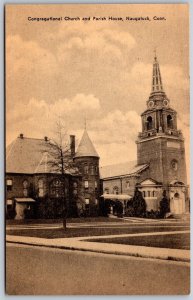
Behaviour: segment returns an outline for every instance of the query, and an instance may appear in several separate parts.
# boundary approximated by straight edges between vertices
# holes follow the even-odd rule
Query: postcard
[[[186,295],[190,293],[190,148],[189,58],[189,4],[6,4],[5,9],[5,75],[6,139],[5,209],[6,221],[6,294],[11,295]]]

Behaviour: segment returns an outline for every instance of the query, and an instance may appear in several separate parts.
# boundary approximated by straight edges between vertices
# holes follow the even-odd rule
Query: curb
[[[83,248],[79,246],[56,245],[53,245],[41,243],[33,243],[21,241],[11,241],[7,240],[5,241],[9,243],[16,244],[27,245],[37,247],[42,247],[60,249],[76,251],[90,252],[97,253],[105,254],[120,255],[141,258],[157,259],[162,260],[180,262],[186,263],[190,263],[190,258],[182,257],[178,257],[174,255],[152,255],[143,253],[135,252],[130,252],[118,251],[99,249],[101,250],[88,248]]]

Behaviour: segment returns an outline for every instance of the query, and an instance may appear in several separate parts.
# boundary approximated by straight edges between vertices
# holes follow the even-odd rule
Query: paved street
[[[131,294],[166,294],[189,294],[189,264],[180,262],[156,260],[104,254],[56,249],[40,247],[34,247],[26,245],[7,244],[7,281],[7,293],[10,295],[37,295],[86,294],[90,295],[95,294],[101,295],[105,294],[109,295],[114,294]]]
[[[7,225],[7,251],[6,256],[7,262],[6,266],[7,272],[7,294],[42,294],[120,294],[188,294],[190,273],[190,252],[187,247],[189,242],[189,222],[180,220],[147,220],[135,218],[129,218],[120,222],[68,223],[67,236],[62,229],[62,224],[41,224],[35,223],[31,224]],[[38,234],[42,231],[47,237],[47,231],[56,233],[58,229],[60,234],[54,238],[47,238]],[[131,238],[141,241],[151,240],[148,246],[142,243],[130,243]],[[155,248],[155,240],[162,240],[162,243]],[[128,242],[118,244],[114,243],[117,239]],[[76,230],[80,231],[84,236],[76,236]],[[176,246],[176,241],[183,244],[181,248]],[[71,231],[75,235],[71,237]],[[107,242],[111,237],[111,243]]]

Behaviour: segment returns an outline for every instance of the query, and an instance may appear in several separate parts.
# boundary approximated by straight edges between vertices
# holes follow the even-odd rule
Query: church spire
[[[153,66],[153,70],[152,87],[152,93],[161,92],[163,92],[163,88],[161,76],[160,70],[159,63],[157,59],[156,50],[154,51],[155,53]]]

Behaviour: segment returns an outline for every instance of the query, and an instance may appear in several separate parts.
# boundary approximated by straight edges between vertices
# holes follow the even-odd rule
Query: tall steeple
[[[159,109],[165,106],[169,107],[169,102],[170,102],[165,92],[164,91],[163,86],[160,69],[159,63],[157,57],[156,50],[155,52],[153,65],[152,80],[152,89],[148,101],[147,99],[147,103],[148,109],[155,108],[159,108]]]
[[[159,63],[157,59],[156,50],[155,53],[153,66],[153,70],[152,87],[152,93],[159,92],[163,92],[163,88],[161,76],[160,70]]]

